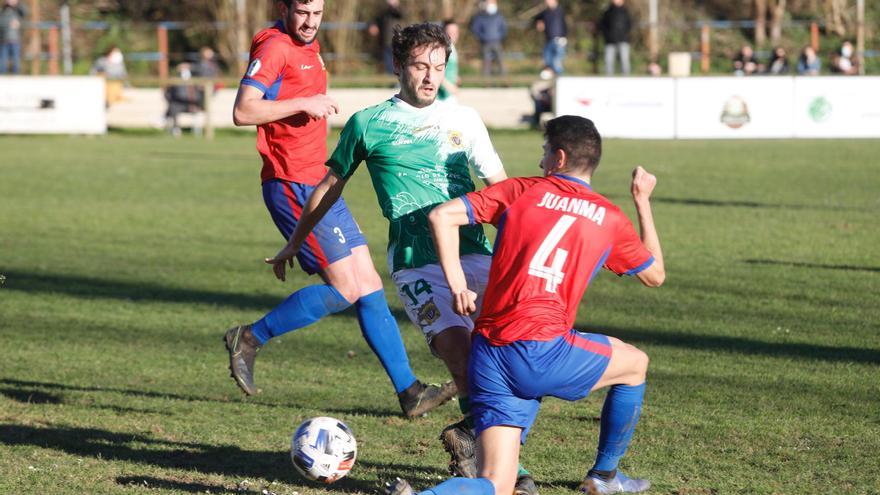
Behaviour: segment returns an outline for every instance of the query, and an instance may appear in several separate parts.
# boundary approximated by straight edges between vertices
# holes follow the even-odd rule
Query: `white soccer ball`
[[[291,459],[296,469],[306,478],[328,484],[332,483],[348,474],[355,462],[357,450],[356,440],[350,429],[342,422],[334,418],[326,417],[316,417],[304,421],[293,434],[291,445]]]

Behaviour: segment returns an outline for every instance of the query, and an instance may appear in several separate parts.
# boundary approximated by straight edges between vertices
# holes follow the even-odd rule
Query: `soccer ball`
[[[293,435],[291,445],[291,459],[296,469],[306,478],[328,484],[332,483],[348,474],[355,462],[357,450],[356,441],[352,432],[344,423],[334,418],[326,417],[316,417],[304,421],[297,429]]]

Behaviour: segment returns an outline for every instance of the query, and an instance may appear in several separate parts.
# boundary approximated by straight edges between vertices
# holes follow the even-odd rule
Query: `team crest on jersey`
[[[252,61],[249,66],[246,74],[248,77],[252,77],[258,73],[261,68],[261,60],[258,58]]]
[[[440,316],[440,312],[433,299],[431,298],[417,310],[418,322],[423,326],[428,326],[434,323]]]
[[[461,132],[453,130],[448,131],[448,139],[451,144],[456,148],[463,148],[463,141],[462,137]]]

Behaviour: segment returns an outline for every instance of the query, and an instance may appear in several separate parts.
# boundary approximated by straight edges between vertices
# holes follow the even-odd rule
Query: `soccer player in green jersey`
[[[362,162],[366,162],[382,213],[390,221],[388,255],[389,268],[409,318],[422,330],[433,353],[444,361],[458,388],[461,407],[466,419],[444,430],[441,439],[453,458],[451,468],[456,475],[476,477],[472,430],[469,426],[467,391],[467,365],[474,318],[456,314],[452,309],[451,295],[436,253],[427,219],[428,212],[437,205],[475,190],[470,171],[489,186],[508,178],[490,140],[487,129],[474,109],[436,100],[452,45],[440,25],[424,23],[397,30],[393,40],[393,60],[401,91],[389,100],[357,112],[346,124],[335,151],[327,162],[328,173],[306,202],[300,221],[286,246],[273,258],[267,259],[279,278],[284,276],[285,266],[298,252],[310,230],[340,196],[347,181]],[[460,254],[470,289],[481,295],[484,291],[491,262],[491,248],[481,226],[461,228]],[[520,486],[529,486],[521,493],[534,493],[534,483],[523,469]]]

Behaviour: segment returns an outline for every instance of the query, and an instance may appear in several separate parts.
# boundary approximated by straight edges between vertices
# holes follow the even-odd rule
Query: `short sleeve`
[[[623,214],[619,213],[621,217],[618,223],[611,251],[605,263],[606,268],[619,275],[635,275],[647,268],[653,263],[654,258],[641,241],[632,224]]]
[[[264,40],[260,41],[258,45],[252,48],[252,56],[245,75],[241,82],[242,85],[248,85],[260,89],[263,93],[267,93],[269,89],[281,76],[286,65],[286,51],[278,37],[271,37]]]
[[[357,168],[367,155],[367,151],[364,137],[365,125],[361,120],[361,113],[356,113],[347,122],[341,134],[336,148],[326,164],[332,170],[338,175],[346,180],[355,172]]]
[[[467,108],[468,133],[472,136],[471,152],[469,158],[469,165],[473,170],[478,179],[485,179],[494,176],[503,171],[503,165],[500,158],[496,152],[489,136],[488,130],[479,115],[473,109]]]
[[[490,223],[497,226],[502,216],[509,206],[525,192],[534,182],[535,178],[511,178],[478,191],[466,194],[462,198],[468,211],[468,216],[472,224],[483,223]]]

